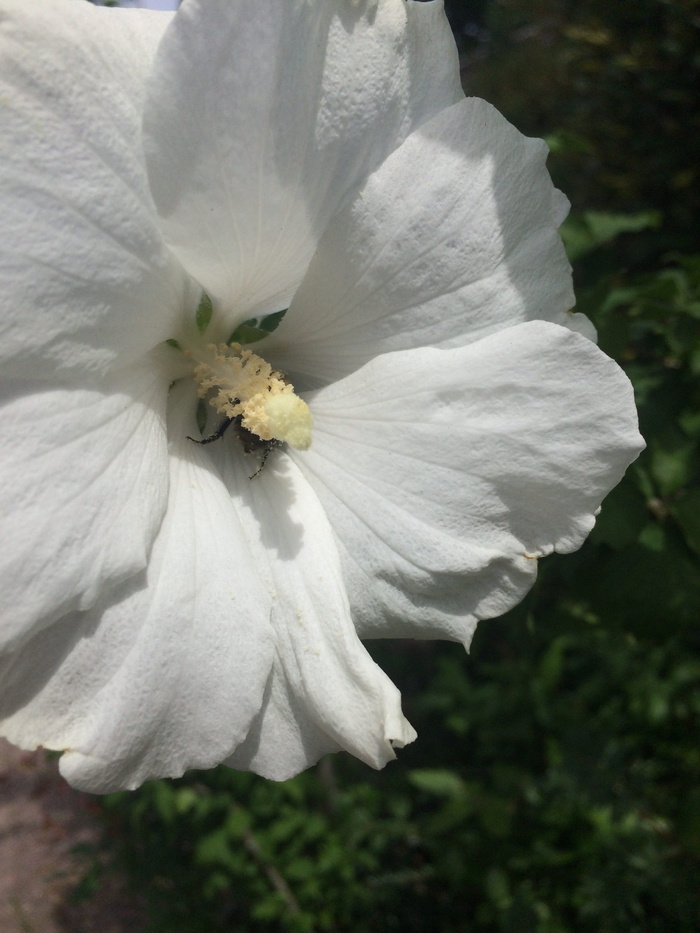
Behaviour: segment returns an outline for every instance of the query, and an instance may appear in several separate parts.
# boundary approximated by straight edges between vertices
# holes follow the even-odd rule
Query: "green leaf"
[[[156,781],[153,785],[155,806],[160,817],[166,825],[176,819],[177,815],[175,796],[172,786],[163,781]]]
[[[510,907],[512,900],[509,882],[507,874],[499,868],[493,867],[488,872],[486,876],[486,890],[489,897],[496,905],[501,910],[506,910]]]
[[[464,782],[454,772],[443,769],[425,769],[413,769],[409,774],[409,779],[413,785],[420,789],[439,796],[453,797],[462,795],[465,790]]]
[[[222,828],[201,837],[197,842],[194,848],[194,857],[197,864],[204,865],[234,867],[236,863],[232,855],[229,838],[226,830]]]
[[[635,543],[640,533],[649,520],[649,516],[644,498],[630,479],[625,479],[605,499],[591,536],[591,540],[597,543],[604,543],[615,549],[621,549]]]
[[[565,130],[558,130],[544,137],[544,138],[551,152],[556,154],[569,153],[589,153],[593,151],[589,141],[579,134]]]
[[[193,789],[189,787],[183,787],[176,790],[174,794],[174,801],[175,809],[178,814],[184,814],[196,807],[199,801],[199,797]]]
[[[698,452],[696,443],[679,430],[671,428],[653,438],[649,446],[649,458],[651,472],[663,495],[673,494],[683,487],[689,484],[697,477],[698,463]]]
[[[636,233],[648,229],[656,229],[660,226],[662,218],[659,211],[649,211],[632,214],[625,214],[591,211],[587,211],[583,215],[593,238],[599,244],[610,242],[622,233]]]
[[[696,553],[700,555],[700,488],[693,488],[685,493],[680,499],[671,506],[671,512],[681,529],[687,543]]]
[[[624,233],[635,233],[645,229],[658,227],[661,222],[661,215],[656,210],[631,214],[622,214],[592,211],[587,211],[581,214],[571,215],[561,226],[560,231],[569,259],[573,261],[581,258],[601,246],[612,241]]]
[[[226,821],[226,830],[228,834],[235,838],[241,837],[250,828],[252,821],[250,813],[241,807],[236,806],[231,809]]]

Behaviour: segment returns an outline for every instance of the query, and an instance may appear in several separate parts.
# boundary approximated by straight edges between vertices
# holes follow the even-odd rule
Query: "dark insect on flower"
[[[242,415],[238,415],[233,418],[225,418],[214,433],[202,439],[196,439],[188,435],[188,439],[198,444],[203,445],[211,443],[222,438],[227,429],[233,424],[236,429],[237,436],[243,447],[245,453],[261,453],[260,467],[248,478],[253,479],[261,473],[272,450],[280,446],[282,442],[275,438],[266,440],[246,429],[242,424]]]

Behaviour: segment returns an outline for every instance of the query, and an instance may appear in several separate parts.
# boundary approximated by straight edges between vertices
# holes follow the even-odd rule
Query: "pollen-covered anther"
[[[265,400],[265,411],[274,437],[284,440],[296,449],[307,450],[311,444],[313,419],[308,405],[292,392],[274,395]]]
[[[228,418],[240,416],[243,427],[263,440],[277,440],[289,443],[294,448],[307,450],[311,443],[312,415],[306,403],[294,393],[294,388],[282,373],[276,371],[261,357],[238,344],[209,344],[204,354],[197,354],[200,360],[194,371],[199,396],[207,399],[216,411]]]

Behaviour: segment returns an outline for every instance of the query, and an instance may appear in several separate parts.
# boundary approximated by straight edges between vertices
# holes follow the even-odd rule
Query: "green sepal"
[[[164,341],[167,345],[180,351],[182,348],[179,342],[175,338],[171,338]]]
[[[229,338],[228,344],[236,343],[241,344],[248,344],[256,342],[268,336],[268,332],[258,327],[252,325],[248,322],[244,322],[236,328]]]
[[[232,333],[227,342],[229,344],[235,343],[242,344],[247,344],[256,342],[263,339],[277,329],[288,309],[284,309],[266,316],[260,319],[256,318],[249,319],[240,324]]]
[[[210,323],[213,313],[213,306],[211,300],[205,291],[203,292],[196,312],[195,319],[196,324],[199,334],[203,335]]]
[[[196,409],[196,424],[201,436],[204,436],[207,423],[207,409],[206,404],[203,400],[199,400]]]

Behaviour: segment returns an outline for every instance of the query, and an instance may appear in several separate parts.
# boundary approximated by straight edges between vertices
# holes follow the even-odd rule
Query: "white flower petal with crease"
[[[6,443],[0,460],[0,488],[7,490],[0,519],[3,541],[13,544],[0,550],[0,619],[0,649],[11,647],[70,610],[91,608],[102,591],[133,576],[147,565],[151,544],[165,513],[168,484],[168,462],[164,422],[167,387],[163,374],[155,364],[150,368],[130,368],[109,375],[98,389],[4,381],[1,414]]]
[[[393,350],[421,346],[458,346],[525,320],[543,319],[570,326],[574,301],[570,269],[558,231],[561,195],[552,185],[544,164],[548,150],[544,141],[524,138],[489,103],[471,98],[449,107],[418,129],[371,175],[357,196],[333,218],[283,324],[272,339],[281,366],[314,379],[335,380],[356,369],[373,356]]]
[[[545,322],[527,322],[459,348],[443,350],[425,348],[377,356],[362,369],[308,398],[315,415],[315,447],[296,455],[323,503],[341,545],[350,600],[362,636],[406,635],[451,638],[468,644],[478,619],[501,614],[518,602],[535,580],[536,559],[554,550],[565,552],[577,549],[593,526],[596,511],[609,483],[620,480],[638,439],[630,384],[619,368],[583,336]]]
[[[232,763],[280,780],[289,778],[317,760],[321,753],[344,748],[378,769],[394,757],[393,747],[401,747],[415,739],[415,732],[402,716],[399,691],[376,665],[357,638],[344,585],[339,556],[329,521],[307,480],[287,457],[280,465],[269,469],[262,482],[252,488],[250,498],[237,497],[253,548],[262,556],[268,554],[267,571],[274,594],[271,621],[276,634],[277,656],[269,695],[247,743],[232,756]]]
[[[37,636],[9,660],[0,678],[6,689],[5,707],[24,701],[5,723],[6,734],[13,741],[68,749],[61,759],[61,771],[76,786],[99,793],[141,784],[147,777],[178,776],[188,767],[210,768],[229,755],[245,737],[255,714],[260,710],[272,661],[274,642],[269,619],[272,596],[266,581],[259,573],[257,556],[241,527],[234,504],[220,480],[211,470],[205,453],[185,438],[193,426],[185,406],[170,406],[177,423],[171,424],[170,499],[165,519],[154,544],[148,569],[109,593],[92,611],[70,615]]]
[[[352,5],[345,0],[231,0],[224,5],[195,0],[184,5],[160,50],[153,79],[156,88],[146,112],[145,130],[150,180],[168,240],[184,264],[216,302],[227,324],[225,339],[244,318],[288,306],[331,215],[352,191],[414,128],[461,97],[454,44],[439,5],[390,0]]]
[[[171,17],[146,11],[106,10],[81,2],[56,3],[51,0],[3,0],[0,10],[0,138],[1,144],[0,201],[3,207],[3,237],[0,264],[3,298],[0,320],[0,361],[3,377],[69,378],[75,373],[82,387],[87,376],[101,376],[110,365],[127,365],[141,355],[145,346],[154,346],[168,338],[179,320],[185,278],[165,245],[148,186],[140,136],[147,76],[159,40]]]

